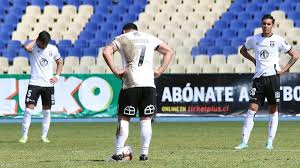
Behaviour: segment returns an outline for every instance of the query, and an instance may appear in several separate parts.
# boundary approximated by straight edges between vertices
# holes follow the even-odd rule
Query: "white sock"
[[[42,129],[42,138],[46,138],[47,136],[50,125],[51,117],[50,110],[43,110],[43,114]]]
[[[273,142],[273,141],[275,137],[278,125],[278,112],[276,112],[274,113],[269,115],[270,118],[269,119],[268,135],[268,142]]]
[[[254,125],[254,121],[255,111],[249,110],[248,109],[247,114],[245,118],[244,124],[242,132],[242,142],[246,144],[247,144],[250,137],[251,132]]]
[[[22,125],[22,131],[21,129],[22,133],[22,137],[23,137],[27,138],[28,136],[28,132],[31,122],[31,115],[33,112],[33,110],[28,108],[26,108],[24,112],[23,120]]]
[[[128,137],[129,131],[129,121],[124,120],[120,120],[119,122],[118,129],[116,134],[115,147],[115,154],[119,155],[122,154],[122,148],[123,148]]]
[[[141,122],[140,120],[141,130],[141,154],[148,155],[149,147],[151,139],[152,133],[151,120],[142,120]]]

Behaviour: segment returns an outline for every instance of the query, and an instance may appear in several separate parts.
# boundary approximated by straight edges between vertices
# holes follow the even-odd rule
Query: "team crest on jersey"
[[[275,41],[270,41],[270,47],[274,47],[275,45]]]
[[[48,60],[46,59],[41,57],[41,59],[39,61],[41,66],[44,67],[48,65]]]
[[[269,56],[269,52],[266,50],[262,50],[260,53],[260,57],[263,59],[267,59]]]

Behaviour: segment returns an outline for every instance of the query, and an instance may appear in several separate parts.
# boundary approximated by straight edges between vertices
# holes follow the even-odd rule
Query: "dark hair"
[[[262,17],[261,22],[263,22],[263,20],[267,19],[271,19],[273,24],[275,23],[275,20],[272,15],[268,14],[266,14]]]
[[[49,33],[47,31],[43,31],[39,33],[37,40],[38,40],[44,44],[48,44],[49,42],[50,40],[51,42],[51,37]]]
[[[128,23],[124,25],[122,29],[122,31],[132,30],[132,29],[137,31],[138,30],[137,26],[133,23]]]

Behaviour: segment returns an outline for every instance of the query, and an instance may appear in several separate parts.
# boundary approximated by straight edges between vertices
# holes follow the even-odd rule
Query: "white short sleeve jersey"
[[[286,54],[292,48],[283,38],[277,35],[273,34],[272,36],[268,37],[263,37],[262,34],[258,34],[251,37],[246,41],[245,45],[246,49],[253,49],[255,54],[256,64],[256,70],[255,74],[253,78],[258,78],[261,76],[270,76],[275,75],[277,74],[277,70],[280,70],[279,61],[279,56],[281,51],[285,52]]]
[[[116,37],[116,39],[122,36],[126,36],[134,45],[135,50],[135,55],[133,61],[133,80],[136,85],[135,87],[155,87],[154,80],[153,60],[155,49],[157,49],[162,42],[162,41],[155,37],[149,34],[141,32],[136,31],[132,31],[132,32],[127,33],[120,36]],[[112,42],[115,43],[118,48],[122,58],[123,66],[124,67],[128,66],[127,65],[127,64],[121,44],[116,40]],[[127,86],[124,86],[124,82],[123,84],[123,88],[127,88]]]
[[[49,44],[45,47],[47,48],[43,49],[39,48],[36,44],[33,48],[33,50],[30,54],[31,74],[29,84],[32,85],[40,86],[45,87],[50,87],[54,85],[52,84],[51,84],[49,80],[53,77],[53,61],[58,59],[61,57],[56,46]]]

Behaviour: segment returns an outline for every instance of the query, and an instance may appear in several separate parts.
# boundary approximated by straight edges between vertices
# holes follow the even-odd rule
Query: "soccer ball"
[[[133,158],[133,152],[130,146],[129,145],[125,145],[122,149],[123,159],[126,160],[132,160]]]

